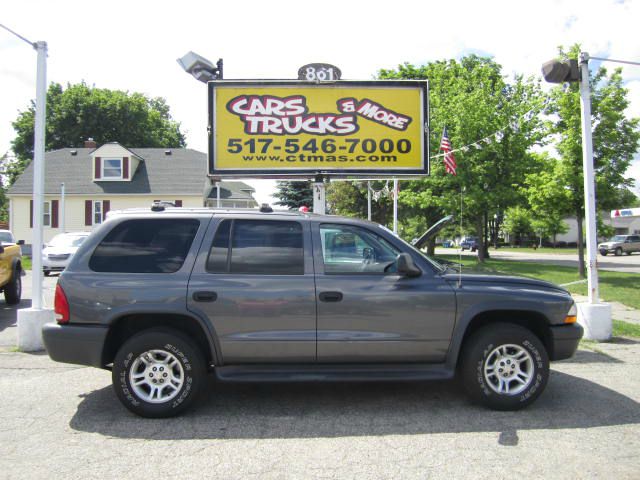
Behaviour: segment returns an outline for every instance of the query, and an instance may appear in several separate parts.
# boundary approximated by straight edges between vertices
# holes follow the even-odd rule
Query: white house
[[[89,231],[104,221],[107,211],[137,207],[150,207],[154,201],[171,201],[177,206],[191,207],[216,206],[218,190],[207,177],[207,154],[190,149],[137,148],[129,149],[117,143],[107,143],[97,148],[94,142],[85,142],[85,148],[68,148],[47,152],[44,159],[45,171],[43,233],[45,242],[62,231]],[[7,195],[10,207],[9,226],[17,239],[23,239],[27,244],[31,244],[33,223],[33,166],[31,163],[8,190]],[[251,208],[257,206],[251,187],[241,182],[220,182],[220,206],[224,208]]]

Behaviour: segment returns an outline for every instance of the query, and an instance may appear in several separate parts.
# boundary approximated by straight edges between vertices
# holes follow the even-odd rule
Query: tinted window
[[[382,237],[366,229],[347,225],[341,225],[321,224],[320,231],[325,273],[385,273],[385,268],[389,274],[400,251]]]
[[[198,220],[184,219],[150,219],[125,221],[117,225],[113,229],[96,248],[89,262],[89,266],[92,270],[100,272],[148,273],[172,273],[180,269],[189,251],[199,225]]]
[[[228,271],[228,252],[230,232],[231,220],[224,220],[219,225],[214,238],[209,254],[206,267],[208,272],[217,273],[223,273]]]
[[[234,220],[230,228],[231,244],[230,273],[277,275],[304,275],[304,259],[302,225],[297,222],[286,221]],[[227,271],[224,265],[224,246],[227,242],[225,235],[225,228],[222,224],[214,239],[209,258],[208,266],[212,272],[223,272]]]

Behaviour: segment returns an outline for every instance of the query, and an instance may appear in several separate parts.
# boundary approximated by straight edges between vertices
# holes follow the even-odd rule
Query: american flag
[[[456,176],[456,170],[457,166],[456,162],[448,135],[446,125],[443,131],[442,138],[440,146],[440,150],[444,151],[444,160],[445,168],[446,172]]]

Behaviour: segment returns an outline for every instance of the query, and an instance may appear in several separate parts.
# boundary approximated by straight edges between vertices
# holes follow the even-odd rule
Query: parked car
[[[460,246],[462,251],[469,249],[471,252],[475,252],[478,248],[478,241],[477,237],[467,237],[461,242]]]
[[[542,393],[549,378],[549,361],[572,357],[584,330],[576,322],[576,307],[568,291],[549,282],[519,277],[460,273],[438,263],[419,250],[429,238],[423,235],[414,248],[378,224],[361,220],[296,212],[228,211],[161,207],[154,210],[116,211],[85,240],[60,276],[55,293],[56,322],[43,326],[43,341],[52,360],[111,369],[115,393],[128,410],[145,417],[167,417],[185,411],[203,388],[209,371],[221,380],[241,382],[272,381],[351,381],[452,379],[457,373],[472,399],[497,410],[515,410],[529,405]]]
[[[613,252],[616,256],[620,256],[624,253],[630,255],[634,252],[640,252],[640,235],[616,235],[607,242],[601,243],[597,246],[602,256],[605,256],[609,253]]]
[[[42,253],[42,266],[44,275],[48,276],[53,272],[61,272],[66,268],[73,256],[80,246],[89,235],[89,232],[71,232],[56,235],[53,239],[44,246]]]
[[[0,230],[0,288],[4,293],[4,297],[7,304],[12,305],[18,304],[21,299],[22,288],[21,277],[23,273],[21,244],[22,246],[25,241],[16,241],[11,231],[7,230]]]

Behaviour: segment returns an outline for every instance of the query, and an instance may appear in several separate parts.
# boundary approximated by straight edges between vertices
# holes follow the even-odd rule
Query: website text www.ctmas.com
[[[253,138],[244,141],[239,138],[230,138],[227,143],[227,152],[231,154],[240,154],[244,162],[279,162],[302,163],[331,162],[370,162],[391,163],[399,161],[397,154],[407,154],[411,152],[412,146],[409,139],[383,139],[379,140],[369,139],[346,138],[339,141],[331,138],[320,140],[314,138],[304,142],[296,138],[287,138],[283,144],[275,143],[273,138]]]

